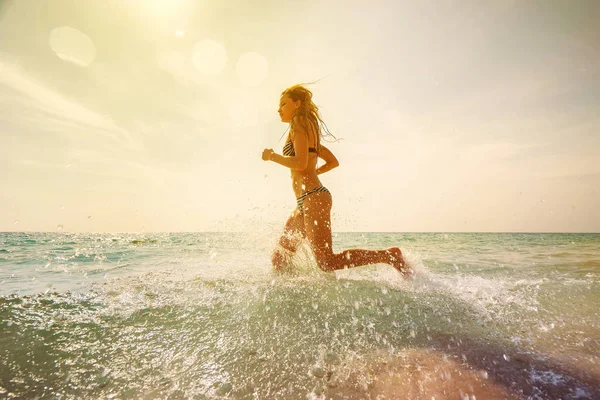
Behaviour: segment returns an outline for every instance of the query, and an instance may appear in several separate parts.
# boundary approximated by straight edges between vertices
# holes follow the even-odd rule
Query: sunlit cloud
[[[29,76],[19,68],[13,65],[7,64],[0,60],[1,69],[3,73],[0,76],[0,84],[8,87],[21,94],[27,96],[22,100],[28,108],[40,110],[58,117],[60,121],[67,123],[73,123],[80,124],[86,127],[95,128],[94,132],[111,137],[116,140],[131,143],[131,139],[128,132],[119,127],[108,117],[97,113],[51,89]]]

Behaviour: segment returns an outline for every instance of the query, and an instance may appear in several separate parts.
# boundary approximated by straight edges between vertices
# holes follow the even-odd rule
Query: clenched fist
[[[262,155],[262,159],[265,161],[271,161],[272,157],[273,153],[274,155],[274,150],[272,149],[264,149]]]

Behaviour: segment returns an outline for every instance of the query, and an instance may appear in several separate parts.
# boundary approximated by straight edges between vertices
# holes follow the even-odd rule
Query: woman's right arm
[[[332,152],[329,149],[322,145],[319,145],[319,157],[325,161],[325,164],[319,167],[316,171],[317,175],[327,172],[339,166],[339,162]]]

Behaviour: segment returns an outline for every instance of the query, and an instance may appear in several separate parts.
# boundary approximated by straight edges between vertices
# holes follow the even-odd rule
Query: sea
[[[320,272],[308,247],[303,245],[285,271],[275,272],[270,265],[270,253],[278,237],[250,232],[169,233],[0,233],[0,398],[17,399],[567,399],[600,399],[600,234],[518,233],[334,233],[334,251],[357,247],[375,249],[399,246],[416,272],[412,279],[405,279],[389,265],[370,265],[330,273]]]

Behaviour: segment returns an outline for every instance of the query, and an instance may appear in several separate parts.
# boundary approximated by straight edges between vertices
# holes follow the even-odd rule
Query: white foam
[[[538,371],[533,367],[530,373],[530,377],[533,382],[537,382],[545,384],[550,384],[555,386],[559,386],[565,384],[565,379],[563,375],[556,373],[552,371]]]

